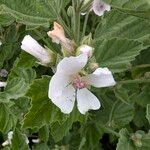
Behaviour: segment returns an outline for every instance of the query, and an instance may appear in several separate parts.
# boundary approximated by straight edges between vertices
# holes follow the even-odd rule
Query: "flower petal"
[[[73,85],[69,85],[69,80],[68,76],[66,76],[59,74],[55,74],[52,78],[49,85],[49,91],[48,95],[49,97],[56,106],[60,108],[63,113],[69,114],[72,110],[74,105],[75,97],[75,89],[71,86]]]
[[[72,56],[67,58],[67,57],[60,61],[60,62],[57,67],[57,72],[69,75],[75,74],[79,72],[87,63],[88,59],[88,56],[84,54],[82,54],[76,57],[74,57]]]
[[[91,110],[96,110],[100,108],[100,106],[101,106],[99,101],[95,95],[91,93],[88,89],[84,88],[85,89],[81,89],[77,91],[77,105],[79,110],[81,114],[85,114],[88,110],[93,109]]]
[[[108,68],[100,68],[96,69],[93,73],[94,74],[91,74],[85,77],[86,82],[87,81],[89,85],[93,85],[95,87],[103,87],[114,86],[116,83],[111,72]]]

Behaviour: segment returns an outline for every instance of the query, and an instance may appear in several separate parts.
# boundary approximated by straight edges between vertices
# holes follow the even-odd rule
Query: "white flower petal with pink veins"
[[[88,84],[93,86],[96,87],[100,88],[101,87],[105,87],[114,86],[116,83],[111,72],[108,68],[99,68],[97,69],[91,74],[83,78],[88,82]]]
[[[88,110],[95,110],[99,109],[101,105],[100,106],[100,102],[95,95],[91,93],[88,89],[84,88],[84,89],[77,90],[77,106],[81,114],[85,114]]]
[[[91,93],[87,88],[90,84],[96,87],[104,87],[116,85],[111,72],[106,68],[99,68],[95,70],[92,74],[85,76],[80,75],[80,71],[84,68],[87,63],[88,59],[88,55],[82,54],[80,55],[75,57],[71,57],[65,58],[61,60],[57,67],[57,71],[51,79],[49,86],[49,91],[48,95],[49,97],[56,106],[60,108],[62,112],[67,114],[71,112],[73,110],[75,99],[76,97],[79,111],[83,114],[84,114],[89,110],[94,109],[92,110],[96,110],[100,108],[100,103],[96,96]]]
[[[49,85],[49,91],[48,95],[49,97],[56,106],[60,108],[63,113],[68,114],[73,110],[75,98],[75,90],[71,84],[70,86],[70,81],[68,77],[69,76],[66,76],[56,73],[52,78]]]
[[[61,61],[60,62],[57,67],[57,72],[61,74],[62,73],[68,75],[72,75],[77,73],[82,69],[84,68],[87,63],[88,60],[88,56],[84,54],[82,54],[76,57],[70,56],[72,57],[67,57],[65,58]]]
[[[103,15],[105,11],[110,11],[111,8],[110,5],[107,4],[101,0],[94,0],[92,8],[94,12],[96,15],[101,16]]]

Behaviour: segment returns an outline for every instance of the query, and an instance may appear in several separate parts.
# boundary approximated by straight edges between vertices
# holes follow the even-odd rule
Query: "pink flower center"
[[[87,83],[78,75],[74,77],[73,76],[72,84],[75,89],[81,89],[87,87]]]

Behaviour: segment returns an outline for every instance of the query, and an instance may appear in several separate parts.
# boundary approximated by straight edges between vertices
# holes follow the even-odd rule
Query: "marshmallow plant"
[[[88,110],[93,109],[91,110],[96,110],[100,108],[100,102],[96,96],[92,93],[91,93],[89,89],[91,85],[98,88],[102,87],[106,87],[113,86],[116,84],[112,75],[108,68],[99,68],[97,69],[91,74],[84,75],[82,72],[88,61],[88,55],[84,53],[80,55],[75,57],[72,56],[67,58],[67,57],[60,61],[58,65],[57,66],[57,70],[53,77],[52,78],[49,85],[49,90],[48,95],[51,100],[56,106],[60,108],[63,113],[68,114],[72,111],[74,106],[75,100],[77,100],[77,106],[81,114],[85,114]]]

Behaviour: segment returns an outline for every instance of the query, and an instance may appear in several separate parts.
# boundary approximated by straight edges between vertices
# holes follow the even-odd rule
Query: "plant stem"
[[[85,36],[86,26],[87,28],[87,23],[89,15],[90,12],[88,12],[85,17],[84,23],[83,27],[82,38]]]
[[[150,79],[134,79],[136,80],[131,80],[119,81],[116,83],[121,84],[133,84],[140,83],[138,84],[143,83],[150,83]]]
[[[115,131],[109,128],[102,126],[104,125],[99,124],[100,127],[109,133],[110,133],[118,137],[120,137],[119,133],[118,133]]]

